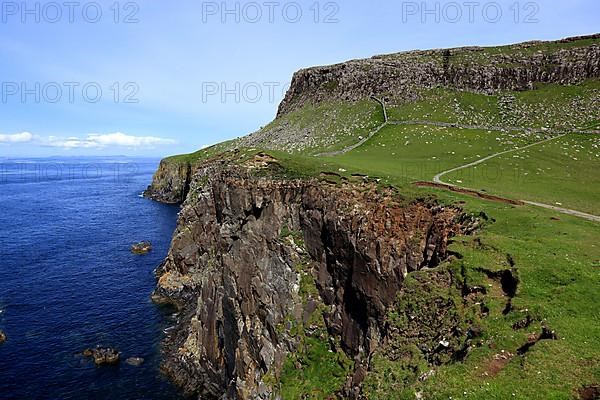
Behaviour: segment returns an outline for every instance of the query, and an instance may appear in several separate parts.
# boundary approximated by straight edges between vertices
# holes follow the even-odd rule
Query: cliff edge
[[[166,341],[166,359],[162,369],[188,393],[198,394],[202,398],[270,399],[278,393],[277,383],[293,360],[324,346],[326,356],[334,357],[337,365],[344,360],[344,367],[335,377],[327,370],[322,371],[338,386],[329,395],[357,396],[372,352],[401,334],[390,325],[387,313],[393,308],[408,273],[436,267],[448,257],[447,244],[452,237],[474,227],[478,222],[455,208],[444,208],[432,202],[416,201],[401,205],[401,197],[389,190],[380,193],[375,184],[350,183],[339,186],[313,180],[284,180],[261,176],[256,169],[243,166],[222,168],[221,163],[206,163],[195,171],[167,259],[158,270],[158,284],[154,297],[156,301],[172,303],[180,308],[178,324]],[[465,331],[454,331],[464,307],[462,300],[447,304],[428,317],[444,331],[448,347],[423,349],[424,357],[449,361],[469,339]],[[440,271],[443,278],[442,290],[453,291],[461,280],[448,271]],[[447,319],[445,314],[450,308],[458,320]],[[435,343],[437,333],[428,339]]]

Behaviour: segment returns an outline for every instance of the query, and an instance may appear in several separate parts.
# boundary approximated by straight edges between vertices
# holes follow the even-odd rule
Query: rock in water
[[[125,362],[129,365],[137,367],[143,364],[144,360],[143,358],[137,357],[130,357],[132,358],[128,358]]]
[[[96,365],[113,365],[118,364],[120,358],[120,354],[117,349],[111,348],[104,348],[98,347],[94,349],[86,349],[81,353],[86,357],[92,357]]]
[[[149,242],[140,242],[131,246],[131,252],[135,254],[141,255],[142,254],[146,254],[152,250],[152,244]]]

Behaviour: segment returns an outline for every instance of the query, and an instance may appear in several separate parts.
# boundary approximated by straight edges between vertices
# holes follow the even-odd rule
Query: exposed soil
[[[558,336],[556,332],[544,326],[540,335],[531,335],[528,339],[527,343],[522,346],[517,350],[517,354],[522,355],[526,354],[529,350],[539,342],[543,340],[558,340]]]
[[[579,398],[582,400],[596,400],[600,399],[600,385],[591,385],[583,388],[579,390]]]
[[[461,188],[454,186],[439,183],[419,181],[414,184],[419,187],[427,187],[444,189],[463,194],[465,194],[484,199],[513,205],[524,205],[524,203],[520,201],[501,197],[480,192],[473,190]]]
[[[488,363],[483,372],[481,376],[488,377],[494,377],[498,375],[509,363],[513,359],[515,355],[509,352],[500,353],[495,355],[493,359]]]

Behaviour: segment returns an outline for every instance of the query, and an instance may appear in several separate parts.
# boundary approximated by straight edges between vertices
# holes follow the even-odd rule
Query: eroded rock
[[[120,359],[120,355],[119,351],[113,348],[95,347],[97,348],[91,348],[85,349],[82,353],[84,357],[93,358],[95,364],[99,366],[104,365],[113,365],[118,364]]]
[[[144,193],[144,197],[168,204],[177,204],[181,203],[185,200],[189,187],[192,171],[192,165],[188,162],[181,162],[162,160],[154,176],[151,184]]]
[[[435,266],[446,258],[448,239],[461,231],[460,210],[449,207],[444,208],[422,201],[405,204],[390,190],[378,190],[373,184],[336,186],[314,181],[282,180],[254,177],[242,168],[231,167],[224,169],[208,163],[198,169],[179,217],[178,226],[167,258],[158,270],[159,281],[153,298],[173,303],[180,308],[180,321],[166,338],[163,370],[187,392],[209,398],[269,399],[274,390],[262,381],[266,374],[278,375],[288,354],[296,350],[298,341],[290,321],[308,321],[315,312],[321,313],[327,333],[338,340],[342,349],[357,360],[366,359],[381,343],[386,332],[387,309],[395,302],[407,273]],[[358,361],[355,376],[360,377],[363,366]],[[306,325],[310,335],[311,324]]]
[[[294,74],[290,88],[279,107],[278,116],[282,116],[306,105],[335,100],[356,101],[375,95],[383,98],[391,96],[394,102],[409,102],[417,99],[421,90],[441,86],[482,93],[495,93],[503,91],[519,91],[532,89],[535,82],[567,84],[574,84],[589,78],[600,78],[600,45],[559,49],[550,53],[528,52],[501,53],[482,59],[478,55],[485,49],[474,47],[452,49],[416,51],[374,57],[369,59],[352,61],[334,65],[304,69]],[[524,43],[516,46],[525,49],[533,43]],[[477,62],[463,62],[470,58]],[[600,35],[592,35],[587,38],[596,38]]]
[[[143,241],[145,242],[140,242],[132,245],[131,248],[131,252],[138,255],[141,255],[149,253],[152,249],[152,244],[149,242]]]

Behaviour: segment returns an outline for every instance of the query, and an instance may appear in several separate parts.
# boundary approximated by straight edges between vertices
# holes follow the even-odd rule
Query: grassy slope
[[[513,132],[491,132],[479,130],[467,130],[455,128],[410,125],[406,126],[389,125],[361,147],[343,155],[328,158],[329,161],[335,162],[345,169],[357,169],[365,173],[381,178],[390,183],[398,184],[420,180],[430,181],[437,173],[475,161],[487,155],[521,146],[538,140],[540,136]]]
[[[430,120],[471,125],[495,125],[543,128],[578,128],[595,129],[600,119],[600,80],[592,79],[578,85],[564,86],[553,84],[538,84],[535,90],[523,92],[507,92],[496,95],[488,95],[456,91],[445,88],[432,89],[423,93],[419,101],[389,108],[390,119],[402,121],[409,120]]]
[[[503,301],[490,301],[490,316],[484,320],[484,345],[474,350],[465,362],[443,366],[431,379],[416,384],[400,396],[392,392],[385,398],[393,399],[402,398],[413,399],[415,392],[423,391],[424,398],[437,399],[457,398],[524,399],[572,399],[577,389],[600,381],[600,314],[596,305],[600,279],[600,245],[598,241],[599,228],[597,224],[562,215],[559,222],[550,218],[556,215],[544,210],[523,207],[515,208],[444,193],[438,193],[443,199],[467,201],[466,207],[473,210],[483,210],[496,221],[476,236],[488,249],[473,248],[473,238],[468,238],[453,247],[466,257],[461,261],[470,270],[482,265],[490,269],[508,267],[504,254],[512,254],[521,282],[517,296],[513,300],[514,313],[502,315]],[[556,341],[541,341],[523,356],[516,356],[494,377],[484,375],[495,355],[505,352],[516,353],[517,348],[526,343],[528,334],[541,332],[541,320],[558,333],[560,339]],[[512,325],[527,314],[526,310],[537,319],[529,328],[517,331],[512,329]]]
[[[164,161],[172,163],[191,163],[193,164],[201,162],[217,155],[235,146],[237,140],[228,141],[214,145],[205,149],[202,149],[193,153],[187,154],[177,155],[166,158]]]
[[[361,137],[367,137],[371,131],[383,123],[384,118],[381,106],[375,100],[368,99],[352,104],[326,103],[315,105],[309,105],[285,115],[261,129],[257,135],[268,135],[267,141],[255,145],[294,153],[317,154],[322,152],[342,149],[359,141]],[[284,137],[292,137],[297,140],[290,141],[274,139],[269,135],[282,133]]]

